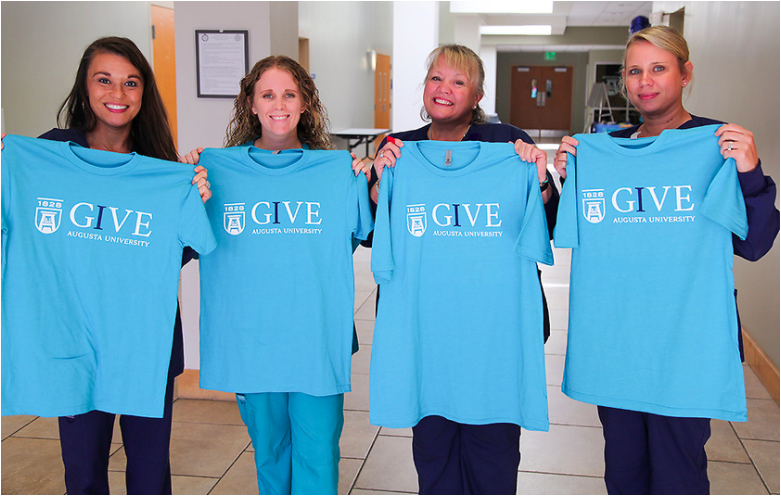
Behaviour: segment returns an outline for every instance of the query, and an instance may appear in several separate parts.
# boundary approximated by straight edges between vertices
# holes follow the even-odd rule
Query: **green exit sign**
[[[546,52],[545,55],[545,60],[556,60],[556,52]]]

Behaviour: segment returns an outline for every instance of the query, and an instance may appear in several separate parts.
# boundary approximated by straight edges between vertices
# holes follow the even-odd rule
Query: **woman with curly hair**
[[[311,77],[295,60],[284,56],[271,56],[258,61],[241,82],[222,150],[205,150],[200,157],[215,184],[214,199],[206,209],[213,222],[227,223],[219,233],[220,245],[214,256],[201,258],[201,387],[235,392],[241,415],[254,445],[259,494],[336,494],[338,487],[339,441],[343,425],[343,393],[350,390],[350,360],[353,301],[352,247],[350,236],[363,239],[371,228],[367,181],[358,174],[370,172],[354,154],[332,149],[327,116]],[[243,305],[237,299],[222,300],[225,287],[238,294],[252,294],[252,305]],[[346,168],[351,155],[353,175]],[[306,231],[304,237],[293,232]]]

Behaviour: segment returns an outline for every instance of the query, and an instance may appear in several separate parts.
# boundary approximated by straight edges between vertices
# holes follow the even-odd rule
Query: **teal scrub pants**
[[[242,419],[247,427],[254,448],[259,494],[337,494],[340,453],[339,442],[344,422],[343,411],[343,394],[319,397],[300,393],[254,393],[236,395]]]

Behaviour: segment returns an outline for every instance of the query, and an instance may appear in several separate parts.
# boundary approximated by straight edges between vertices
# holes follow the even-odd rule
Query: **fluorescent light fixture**
[[[505,14],[553,14],[553,0],[515,0],[511,1],[503,0],[481,0],[479,1],[450,1],[450,12],[468,14],[468,13]]]
[[[552,35],[552,25],[518,25],[502,26],[484,25],[480,27],[480,35]]]

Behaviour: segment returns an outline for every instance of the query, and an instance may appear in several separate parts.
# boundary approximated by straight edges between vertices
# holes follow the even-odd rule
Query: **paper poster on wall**
[[[198,97],[234,98],[240,93],[240,81],[248,71],[248,30],[196,30],[196,49]]]

